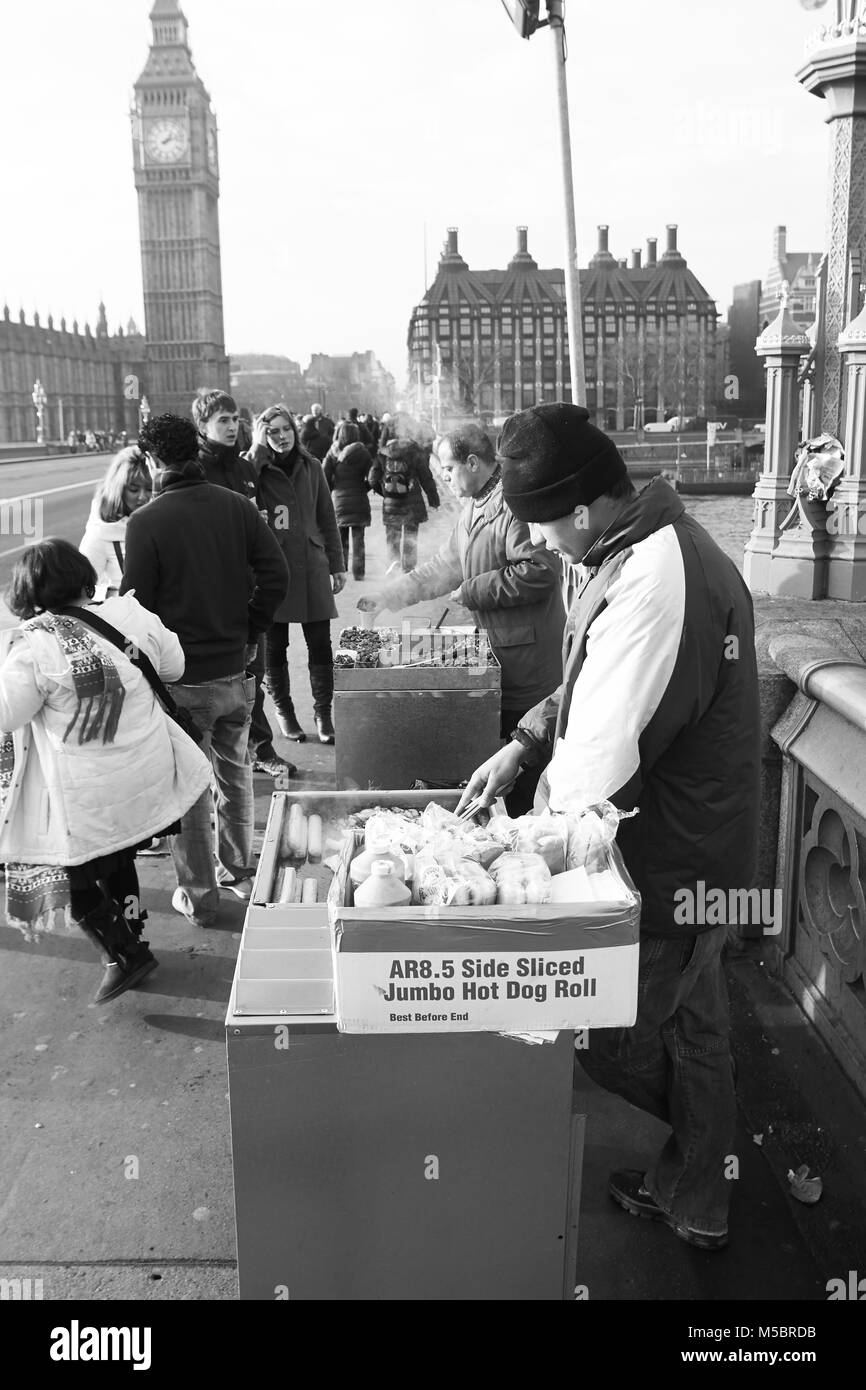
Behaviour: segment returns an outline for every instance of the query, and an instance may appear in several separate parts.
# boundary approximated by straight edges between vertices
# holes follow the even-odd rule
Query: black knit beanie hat
[[[518,519],[528,522],[552,521],[565,516],[579,505],[589,505],[627,475],[627,466],[612,440],[589,421],[589,412],[583,407],[566,403],[541,404],[516,413],[506,420],[497,442],[497,457],[502,469],[503,493],[510,510]]]

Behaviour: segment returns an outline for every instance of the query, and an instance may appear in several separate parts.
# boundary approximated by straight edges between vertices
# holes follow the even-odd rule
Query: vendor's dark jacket
[[[653,936],[687,936],[719,924],[719,917],[697,922],[681,890],[688,890],[698,907],[712,890],[747,890],[753,885],[760,811],[760,719],[752,598],[736,567],[660,478],[625,506],[612,533],[598,542],[586,557],[587,578],[568,615],[563,648],[563,680],[558,690],[523,717],[520,726],[534,740],[547,766],[539,784],[536,806],[564,809],[600,792],[623,811],[638,807],[638,815],[620,823],[617,841],[642,899],[642,932]]]
[[[163,488],[149,505],[130,515],[126,533],[126,552],[121,594],[134,589],[136,598],[178,635],[186,660],[184,681],[193,684],[235,675],[245,669],[245,647],[269,626],[286,593],[289,575],[281,550],[256,507],[227,488],[211,486],[195,462],[181,471],[162,474]],[[251,594],[248,580],[251,569],[255,580]]]
[[[345,571],[345,560],[332,502],[321,464],[300,445],[296,445],[285,464],[278,461],[278,456],[266,445],[254,446],[247,456],[255,466],[258,479],[258,506],[267,513],[269,526],[282,551],[290,574],[288,593],[274,615],[274,621],[281,623],[300,623],[326,620],[338,616],[330,576]]]
[[[238,445],[230,446],[222,445],[204,437],[200,437],[199,461],[209,482],[254,500],[257,486],[257,477],[254,467],[246,457],[241,453]]]
[[[362,442],[352,442],[341,450],[331,449],[324,461],[324,474],[330,490],[338,527],[369,526],[371,522],[371,512],[367,476],[372,465],[372,457]]]
[[[492,652],[501,665],[501,700],[504,710],[525,710],[542,699],[561,677],[561,655],[565,615],[562,602],[560,566],[552,552],[532,543],[527,524],[516,519],[503,501],[501,480],[478,505],[472,498],[465,504],[450,536],[431,560],[387,586],[383,591],[391,611],[459,590],[459,602],[471,612],[479,626],[487,632]]]
[[[431,507],[438,507],[440,503],[438,491],[429,466],[429,455],[419,444],[407,439],[389,441],[392,449],[400,447],[401,457],[405,458],[411,478],[411,484],[407,493],[401,496],[386,495],[383,490],[384,461],[381,451],[369,473],[369,479],[373,489],[383,497],[382,513],[385,524],[419,525],[429,519],[424,500],[424,494]]]

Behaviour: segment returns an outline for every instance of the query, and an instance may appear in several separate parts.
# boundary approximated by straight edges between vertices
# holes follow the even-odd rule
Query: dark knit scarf
[[[62,738],[65,743],[77,726],[77,742],[82,745],[100,738],[103,743],[114,742],[125,697],[125,690],[114,662],[96,643],[82,623],[71,617],[47,613],[23,623],[23,631],[41,630],[51,633],[59,643],[70,664],[76,701],[75,712]],[[75,926],[70,914],[71,896],[68,870],[62,866],[25,863],[6,863],[6,914],[9,925],[18,928],[30,941],[55,930],[58,920],[68,928]],[[4,807],[15,775],[14,744],[12,734],[2,733],[0,737],[0,807]]]

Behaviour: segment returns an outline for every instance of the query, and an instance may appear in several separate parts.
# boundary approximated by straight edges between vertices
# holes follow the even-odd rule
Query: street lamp
[[[37,427],[36,442],[40,445],[44,444],[44,412],[48,397],[40,381],[38,378],[34,384],[32,395],[32,400],[36,410],[37,418]]]
[[[139,409],[141,426],[148,423],[151,413],[151,409],[146,395],[142,395]]]
[[[567,237],[565,275],[565,282],[572,402],[586,406],[586,397],[582,311],[577,259],[573,177],[565,65],[566,59],[563,0],[546,0],[548,15],[546,20],[539,20],[540,0],[502,0],[505,10],[521,37],[527,39],[539,28],[549,26],[553,36],[559,122],[560,144]]]

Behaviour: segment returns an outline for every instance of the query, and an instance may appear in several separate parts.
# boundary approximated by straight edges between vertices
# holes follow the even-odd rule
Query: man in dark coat
[[[314,457],[322,463],[328,452],[333,435],[328,433],[326,429],[320,429],[315,417],[308,415],[303,418],[300,433],[300,444]]]
[[[257,472],[241,451],[244,438],[251,440],[251,430],[242,428],[243,423],[235,399],[219,389],[201,389],[192,404],[192,417],[199,434],[199,460],[210,483],[224,488],[256,501]],[[264,638],[260,637],[250,671],[255,680],[255,697],[250,726],[250,747],[255,772],[275,777],[289,777],[297,774],[297,767],[279,756],[273,746],[273,733],[264,710],[263,680],[264,672]]]
[[[637,1020],[632,1028],[592,1030],[578,1061],[592,1078],[671,1125],[672,1135],[647,1171],[619,1170],[609,1177],[610,1196],[631,1213],[666,1222],[681,1239],[706,1250],[726,1245],[730,1194],[725,1158],[732,1152],[736,1119],[726,984],[720,959],[725,936],[754,880],[760,800],[760,713],[751,597],[738,571],[661,478],[636,495],[614,442],[590,424],[584,408],[556,403],[522,411],[508,418],[497,443],[505,497],[511,510],[564,559],[585,566],[585,582],[573,602],[566,627],[562,685],[521,720],[512,743],[475,772],[463,800],[481,792],[486,803],[529,763],[546,764],[535,805],[575,812],[604,798],[639,815],[621,824],[617,842],[642,898]]]
[[[229,489],[210,485],[197,458],[198,438],[192,422],[168,414],[148,421],[138,438],[154,480],[154,501],[129,518],[121,594],[134,589],[137,599],[178,635],[186,660],[183,681],[171,688],[176,702],[189,710],[204,734],[217,786],[216,810],[219,863],[215,866],[211,812],[214,802],[209,788],[183,818],[181,834],[172,838],[171,845],[178,885],[171,904],[197,926],[210,926],[216,915],[221,886],[246,902],[252,889],[254,811],[252,766],[247,755],[255,680],[245,674],[260,633],[268,627],[286,592],[289,574],[279,546],[255,506]]]

